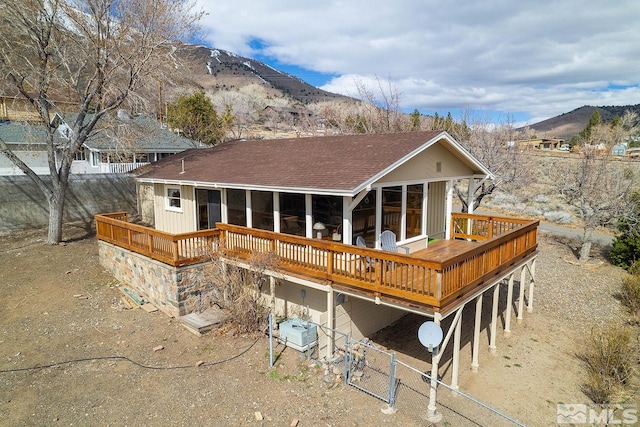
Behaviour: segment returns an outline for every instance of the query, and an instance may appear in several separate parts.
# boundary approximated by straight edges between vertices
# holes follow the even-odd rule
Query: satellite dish
[[[431,352],[433,352],[433,349],[438,347],[442,341],[443,337],[443,331],[439,325],[432,321],[427,321],[422,324],[419,328],[418,333],[418,338],[421,344],[425,347]]]

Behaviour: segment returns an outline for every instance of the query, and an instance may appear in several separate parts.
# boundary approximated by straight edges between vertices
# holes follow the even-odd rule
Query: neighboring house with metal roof
[[[196,143],[180,136],[163,127],[155,120],[144,118],[118,119],[111,127],[100,131],[90,137],[76,154],[71,169],[71,174],[110,173],[125,173],[160,159],[196,146]],[[48,175],[49,171],[44,129],[37,124],[11,121],[0,123],[0,137],[12,151],[39,175]],[[56,145],[63,145],[68,140],[73,116],[56,115],[52,121],[58,125],[56,136]],[[0,175],[23,175],[22,171],[4,156],[0,156]]]
[[[46,136],[44,130],[41,126],[36,125],[25,122],[0,122],[0,139],[5,142],[9,149],[38,175],[45,175],[49,174],[47,155],[47,151],[45,142]],[[22,171],[16,166],[5,155],[0,155],[0,176],[15,175],[23,175]]]

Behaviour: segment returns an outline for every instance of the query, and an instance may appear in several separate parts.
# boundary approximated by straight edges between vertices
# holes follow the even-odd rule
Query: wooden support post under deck
[[[474,331],[472,353],[472,358],[471,369],[473,372],[477,372],[479,368],[479,355],[480,333],[482,312],[483,294],[480,294],[476,299],[476,307],[475,318]]]
[[[509,275],[507,298],[507,302],[505,310],[505,321],[504,336],[508,338],[511,334],[510,325],[511,321],[512,307],[513,291],[514,279],[514,275],[513,273]]]
[[[528,301],[527,310],[530,314],[533,310],[533,296],[534,292],[535,274],[536,258],[534,258],[531,263],[530,270],[531,279],[529,287],[529,297]]]
[[[526,277],[526,265],[523,265],[521,271],[520,279],[519,294],[518,301],[517,318],[517,322],[520,323],[523,321],[524,296],[524,292]]]
[[[429,392],[429,401],[427,409],[427,420],[434,422],[440,421],[441,415],[436,413],[436,394],[437,390],[438,368],[439,361],[442,350],[438,348],[438,354],[432,354],[432,359],[431,378]],[[439,327],[441,323],[442,316],[439,312],[435,312],[433,320]]]
[[[489,349],[491,353],[496,353],[496,345],[497,323],[497,319],[499,299],[500,286],[498,282],[494,287],[492,306],[491,334],[490,339]]]
[[[460,348],[461,335],[462,315],[462,309],[460,309],[460,315],[455,326],[454,337],[453,357],[452,364],[452,373],[451,388],[456,391],[459,388],[458,383],[459,370]],[[453,393],[453,395],[457,395],[457,393]]]

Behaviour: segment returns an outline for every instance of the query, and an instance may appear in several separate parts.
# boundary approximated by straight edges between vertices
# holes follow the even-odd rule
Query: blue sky
[[[536,2],[519,2],[499,0],[444,2],[432,0],[399,0],[395,2],[376,0],[327,0],[320,2],[305,2],[286,0],[264,0],[260,2],[245,0],[198,0],[207,14],[201,39],[206,45],[262,61],[322,89],[357,97],[356,81],[376,89],[379,81],[390,81],[400,94],[401,107],[408,112],[417,109],[425,114],[452,112],[455,118],[464,110],[489,115],[493,121],[513,120],[521,124],[532,123],[570,111],[583,105],[623,105],[640,103],[640,2],[623,0],[605,5],[591,0],[540,0]]]

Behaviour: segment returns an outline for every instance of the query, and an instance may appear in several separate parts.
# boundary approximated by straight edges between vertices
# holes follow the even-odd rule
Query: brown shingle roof
[[[230,141],[212,148],[188,150],[155,163],[152,170],[140,176],[141,180],[152,180],[213,183],[226,186],[304,189],[349,192],[358,188],[380,173],[439,135],[442,131],[430,131],[398,134],[354,135],[264,140]],[[181,172],[184,159],[184,173]]]

